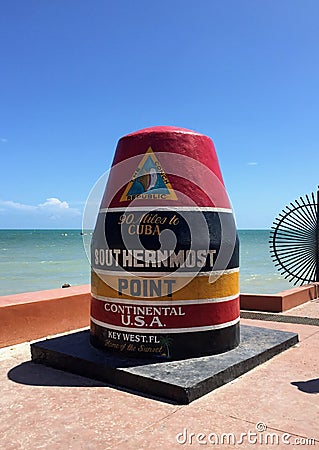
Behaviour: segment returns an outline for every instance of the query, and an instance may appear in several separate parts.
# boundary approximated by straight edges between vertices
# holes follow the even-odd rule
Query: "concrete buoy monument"
[[[97,217],[91,243],[91,328],[31,343],[32,361],[98,380],[136,392],[179,403],[186,404],[225,384],[298,343],[298,334],[240,324],[239,283],[239,246],[234,218],[221,173],[213,142],[210,138],[194,131],[173,127],[154,127],[135,132],[121,138],[118,143]]]
[[[221,173],[213,142],[209,137],[191,130],[173,127],[152,127],[135,132],[121,138],[118,143],[93,234],[91,246],[91,264],[92,268],[90,341],[95,347],[127,356],[160,359],[182,359],[222,353],[237,347],[240,341],[239,330],[240,309],[239,304],[239,246],[234,218]]]

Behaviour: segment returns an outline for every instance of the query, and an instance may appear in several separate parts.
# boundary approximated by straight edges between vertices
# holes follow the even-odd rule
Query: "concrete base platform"
[[[117,387],[133,390],[138,393],[165,399],[178,404],[187,404],[217,388],[231,381],[294,345],[298,342],[298,334],[251,326],[241,326],[241,344],[235,349],[222,354],[179,361],[161,362],[152,360],[125,358],[112,353],[98,350],[91,346],[89,342],[89,330],[82,331],[59,337],[38,342],[31,344],[32,361],[38,363],[105,382]]]

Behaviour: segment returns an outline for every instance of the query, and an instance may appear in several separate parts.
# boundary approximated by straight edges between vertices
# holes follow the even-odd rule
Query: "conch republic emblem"
[[[131,180],[128,184],[121,198],[121,201],[133,200],[137,198],[142,199],[167,199],[177,200],[177,197],[169,181],[151,147],[150,146],[133,175]]]
[[[99,211],[91,244],[92,285],[90,342],[98,348],[136,358],[179,359],[222,353],[238,346],[240,340],[239,271],[239,245],[234,218],[219,166],[213,142],[210,138],[194,131],[172,127],[154,127],[135,132],[123,137],[119,140]]]

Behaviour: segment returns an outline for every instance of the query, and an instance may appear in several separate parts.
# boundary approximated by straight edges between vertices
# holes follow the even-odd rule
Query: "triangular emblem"
[[[127,185],[124,192],[121,197],[120,201],[131,201],[135,199],[142,199],[173,200],[177,200],[177,197],[160,163],[154,153],[151,147],[149,147],[138,166],[134,172],[130,181]]]

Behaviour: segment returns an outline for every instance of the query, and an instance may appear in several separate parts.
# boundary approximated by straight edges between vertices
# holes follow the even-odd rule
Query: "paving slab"
[[[319,319],[319,299],[314,299],[312,300],[289,310],[284,313],[286,315],[297,317],[301,317],[314,318]]]
[[[261,421],[266,424],[268,428],[279,430],[286,430],[297,435],[311,437],[319,441],[319,429],[318,425],[319,411],[319,387],[318,370],[319,366],[317,352],[313,350],[319,347],[319,330],[294,347],[246,374],[242,377],[214,392],[214,403],[210,394],[197,401],[195,407],[209,411],[214,414],[217,410],[219,414],[228,415],[251,423]]]
[[[294,332],[298,332],[300,339],[299,343],[225,385],[186,405],[177,405],[111,387],[102,382],[30,362],[30,343],[25,343],[0,350],[0,449],[25,450],[43,449],[48,450],[140,450],[156,448],[167,450],[183,448],[192,449],[212,448],[235,449],[295,449],[299,448],[312,449],[319,448],[318,423],[319,410],[318,395],[318,383],[319,361],[317,356],[319,344],[319,328],[314,326],[242,320],[244,324],[252,323],[259,326]],[[221,440],[223,434],[233,433],[237,443],[226,442],[220,445],[198,443],[204,433],[206,440],[210,433],[216,433]],[[256,432],[258,439],[263,440],[261,444],[249,442],[247,437],[243,443],[238,443],[241,433]],[[266,442],[268,434],[278,435],[279,445]],[[256,430],[259,423],[266,425],[266,431]],[[289,445],[282,440],[288,433]],[[184,435],[188,440],[183,444]]]
[[[315,334],[319,331],[319,326],[311,326],[303,324],[298,324],[275,322],[266,321],[262,320],[246,319],[241,319],[241,322],[246,325],[258,327],[262,327],[262,328],[266,327],[269,329],[274,329],[285,331],[291,331],[297,333],[300,341],[302,341]]]

